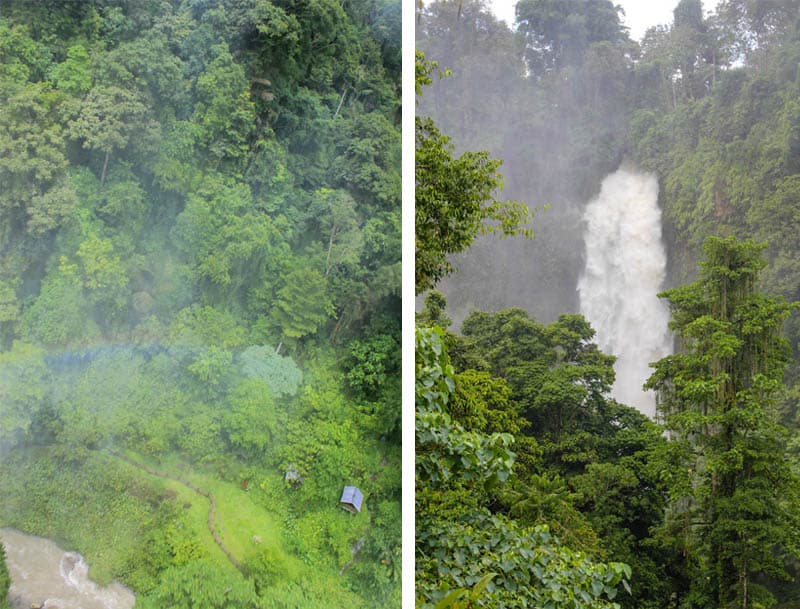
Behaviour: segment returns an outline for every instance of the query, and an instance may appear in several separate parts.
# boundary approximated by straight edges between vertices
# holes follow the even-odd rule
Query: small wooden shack
[[[363,494],[356,486],[345,486],[340,501],[342,508],[353,513],[360,513],[363,501]]]
[[[303,477],[302,477],[294,464],[290,464],[286,472],[284,477],[285,481],[291,485],[296,488],[300,486],[303,482]]]

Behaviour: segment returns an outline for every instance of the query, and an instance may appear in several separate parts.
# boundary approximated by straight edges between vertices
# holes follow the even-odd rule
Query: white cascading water
[[[668,328],[669,312],[665,302],[657,298],[666,274],[666,252],[662,241],[661,212],[657,204],[658,184],[655,175],[622,167],[603,181],[599,195],[588,204],[584,216],[585,223],[586,266],[579,282],[580,310],[597,332],[596,341],[600,349],[617,357],[615,366],[616,380],[612,390],[613,397],[620,402],[636,408],[651,418],[655,417],[655,395],[644,391],[642,385],[652,372],[648,364],[671,353],[672,339]]]

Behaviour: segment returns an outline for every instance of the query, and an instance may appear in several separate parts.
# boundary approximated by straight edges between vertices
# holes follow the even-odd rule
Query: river
[[[80,554],[64,551],[50,540],[25,534],[10,528],[1,528],[0,539],[5,547],[8,568],[12,582],[9,597],[13,609],[29,609],[34,606],[49,609],[131,609],[135,601],[134,594],[127,588],[117,583],[102,588],[88,578],[88,566]]]

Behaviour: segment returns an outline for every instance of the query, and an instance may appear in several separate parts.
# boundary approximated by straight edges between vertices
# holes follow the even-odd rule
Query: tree
[[[517,33],[525,41],[525,55],[530,71],[539,76],[566,66],[575,66],[580,64],[588,47],[594,43],[607,41],[613,43],[624,42],[628,37],[619,15],[622,9],[608,0],[597,0],[590,2],[579,0],[521,0],[516,8]]]
[[[393,210],[400,206],[400,165],[401,143],[394,124],[379,112],[373,112],[349,121],[337,129],[340,134],[336,141],[335,154],[330,171],[333,178],[362,202],[362,207],[372,215],[380,210]]]
[[[83,287],[89,292],[91,301],[102,303],[107,303],[113,308],[120,310],[124,307],[127,294],[128,277],[125,266],[120,258],[114,251],[114,243],[110,240],[92,236],[80,244],[76,253],[79,263],[77,268]],[[63,267],[66,262],[62,260],[62,270],[69,272],[69,267]]]
[[[2,544],[0,544],[0,609],[8,609],[9,607],[7,600],[9,590],[11,582],[6,562],[6,557],[5,550]]]
[[[17,281],[5,279],[0,279],[0,346],[9,341],[20,318],[21,305],[16,293]]]
[[[764,245],[714,237],[706,240],[700,278],[691,284],[665,291],[660,295],[669,299],[673,319],[670,325],[680,340],[681,352],[658,361],[646,386],[659,392],[659,411],[672,438],[680,469],[670,488],[669,525],[678,530],[678,540],[687,556],[691,589],[688,603],[693,606],[742,607],[768,606],[775,600],[763,584],[771,578],[785,578],[787,560],[799,550],[800,526],[797,515],[798,480],[782,457],[785,431],[776,421],[775,401],[789,353],[780,329],[791,308],[783,299],[770,298],[755,290],[759,272],[766,266],[760,255]]]
[[[127,145],[135,131],[140,130],[147,120],[147,108],[136,91],[113,84],[94,86],[81,101],[71,100],[67,108],[67,113],[71,119],[68,125],[69,134],[75,139],[81,141],[84,148],[103,152],[104,157],[100,178],[101,186],[104,185],[110,156],[116,150],[122,149]]]
[[[81,96],[87,93],[91,88],[92,84],[91,65],[90,56],[86,48],[79,44],[69,47],[66,60],[53,67],[50,72],[50,78],[55,84],[58,89],[74,96]]]
[[[82,338],[96,337],[99,333],[97,325],[92,318],[91,309],[87,300],[79,277],[73,272],[64,273],[60,267],[51,271],[42,281],[39,295],[30,307],[25,310],[20,321],[20,334],[23,340],[33,340],[49,346],[63,345]]]
[[[636,68],[636,72],[641,81],[642,93],[653,97],[655,103],[674,109],[683,101],[703,98],[716,82],[720,66],[728,63],[727,53],[723,50],[718,30],[712,27],[712,21],[703,20],[702,5],[699,0],[682,0],[673,11],[673,27],[659,26],[648,29],[642,43],[642,57]]]
[[[238,573],[223,572],[219,567],[207,560],[188,562],[182,565],[171,567],[165,571],[158,585],[143,600],[143,605],[146,609],[158,607],[172,607],[176,609],[190,609],[196,607],[202,607],[210,609],[242,609],[260,606],[252,581],[247,580]]]
[[[502,188],[502,177],[496,172],[502,162],[490,158],[487,152],[466,152],[457,158],[453,158],[453,148],[448,137],[439,132],[431,119],[415,117],[415,288],[417,293],[433,287],[437,281],[454,270],[446,255],[464,251],[479,234],[498,233],[508,236],[518,234],[530,237],[533,232],[522,227],[531,217],[531,211],[521,203],[513,201],[501,202],[495,198],[495,191]],[[436,64],[426,61],[424,55],[418,51],[416,57],[416,77],[417,91],[430,82],[429,74],[436,68]]]
[[[759,238],[770,241],[766,254],[771,263],[765,271],[771,287],[788,298],[800,298],[800,260],[797,255],[796,246],[793,237],[800,229],[800,175],[794,173],[777,181],[766,197],[748,210],[748,223]]]
[[[566,548],[544,527],[526,527],[504,516],[491,514],[486,508],[468,505],[485,489],[503,483],[511,474],[514,455],[509,449],[512,439],[510,434],[467,431],[445,412],[455,389],[455,380],[440,328],[419,328],[417,332],[415,371],[417,479],[426,483],[417,496],[417,528],[416,545],[417,605],[426,608],[457,600],[467,595],[464,590],[495,573],[481,594],[481,601],[496,608],[550,607],[554,609],[611,608],[619,584],[628,588],[629,566],[618,563],[596,563],[583,554]],[[464,491],[474,498],[455,508],[447,503],[464,497]]]
[[[346,376],[348,386],[355,395],[364,399],[375,399],[380,397],[381,391],[396,375],[400,367],[400,347],[397,335],[388,333],[374,335],[362,340],[354,340],[349,346],[349,369]]]
[[[320,223],[323,238],[327,241],[325,264],[325,276],[329,275],[332,268],[339,264],[357,264],[364,245],[364,238],[359,226],[359,219],[356,209],[356,203],[346,191],[326,189],[320,189],[315,194],[312,210],[319,211]]]
[[[178,344],[196,347],[204,347],[213,345],[228,350],[240,348],[246,343],[246,331],[229,312],[202,305],[195,304],[178,312],[174,317],[170,326],[168,335],[170,340]]]
[[[734,53],[734,57],[739,60],[745,59],[749,63],[762,67],[766,66],[767,50],[773,45],[777,46],[787,34],[791,35],[800,3],[796,0],[773,1],[769,0],[725,0],[716,7],[722,27],[727,30]]]
[[[24,235],[41,238],[64,223],[73,213],[77,203],[74,191],[65,177],[67,162],[62,126],[56,114],[56,94],[43,83],[23,84],[0,78],[0,185],[0,246],[4,249],[10,244],[17,242]]]
[[[248,379],[238,384],[233,390],[229,399],[229,408],[223,413],[221,425],[230,442],[235,448],[256,459],[262,456],[281,428],[285,427],[286,422],[281,415],[282,411],[278,407],[269,386],[262,379]]]
[[[439,65],[447,66],[448,77],[441,87],[433,85],[424,97],[418,99],[418,113],[423,116],[431,116],[442,131],[452,135],[458,149],[479,149],[500,150],[508,128],[517,128],[504,123],[520,102],[518,94],[524,84],[521,75],[525,73],[525,63],[515,47],[513,34],[504,21],[497,18],[484,0],[466,0],[461,7],[451,0],[443,0],[423,4],[416,27],[417,46],[429,57],[435,57]]]
[[[460,424],[453,422],[446,409],[455,387],[452,366],[442,340],[440,328],[418,328],[416,334],[415,394],[416,398],[416,456],[417,478],[440,484],[455,476],[474,484],[491,485],[506,480],[511,473],[515,454],[508,448],[514,440],[508,433],[496,433],[489,435],[464,430]]]
[[[603,395],[609,391],[614,379],[613,365],[614,357],[602,353],[592,341],[594,330],[582,316],[574,314],[562,314],[557,321],[547,325],[539,324],[521,309],[508,309],[492,313],[475,311],[465,319],[462,326],[464,353],[478,351],[492,374],[506,379],[512,389],[513,398],[524,408],[526,417],[539,438],[547,438],[552,449],[572,433],[596,428],[605,415],[605,401]]]
[[[255,209],[250,189],[239,181],[225,178],[219,174],[209,173],[204,176],[202,185],[190,195],[172,230],[178,245],[192,266],[192,276],[197,285],[203,287],[209,298],[216,303],[232,303],[247,302],[251,307],[259,309],[271,305],[275,281],[285,270],[289,247],[286,239],[287,223],[284,217],[273,218]]]
[[[245,377],[265,384],[271,394],[277,397],[291,397],[297,394],[303,380],[303,373],[297,365],[290,357],[280,355],[270,346],[250,346],[240,353],[237,360]]]
[[[252,131],[255,117],[247,80],[242,66],[236,63],[225,45],[217,45],[211,51],[216,56],[204,73],[198,77],[196,87],[197,102],[195,106],[194,122],[201,127],[201,140],[211,158],[218,163],[224,159],[238,159],[247,154],[249,137]]]
[[[188,366],[187,370],[194,378],[201,394],[212,400],[223,394],[227,388],[232,369],[233,358],[232,353],[213,345],[206,350],[198,354]]]
[[[286,277],[284,286],[278,291],[270,314],[272,323],[280,330],[282,337],[290,339],[299,339],[305,336],[315,333],[322,324],[329,319],[333,312],[333,307],[327,291],[327,283],[324,276],[315,269],[298,265],[290,271]]]
[[[278,3],[257,0],[242,16],[243,25],[248,32],[250,39],[257,43],[254,47],[259,56],[259,69],[276,77],[275,81],[293,81],[301,86],[323,90],[345,84],[358,65],[356,51],[359,44],[355,28],[348,22],[343,6],[333,0],[314,0],[310,2],[300,2],[296,0],[283,0]]]
[[[20,443],[31,439],[31,432],[38,414],[43,409],[48,391],[48,384],[51,379],[44,357],[44,351],[38,347],[16,341],[11,350],[0,353],[0,402],[4,405],[0,411],[0,451],[5,451]],[[2,589],[0,585],[0,598],[4,598]]]

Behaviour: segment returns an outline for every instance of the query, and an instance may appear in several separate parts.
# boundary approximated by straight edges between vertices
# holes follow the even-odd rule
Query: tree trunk
[[[329,244],[327,252],[326,261],[326,267],[325,276],[328,277],[329,273],[331,267],[330,262],[332,247],[336,230],[336,226],[334,225],[331,230],[331,232],[329,240]]]
[[[748,580],[746,571],[743,567],[742,576],[743,581],[742,586],[743,589],[742,594],[742,609],[747,609],[747,588]]]
[[[343,92],[336,110],[334,116],[335,119],[338,115],[346,96],[347,89],[346,88]]]
[[[100,184],[101,188],[103,187],[105,182],[108,163],[110,156],[110,150],[105,152],[106,153],[102,170],[101,175]]]

